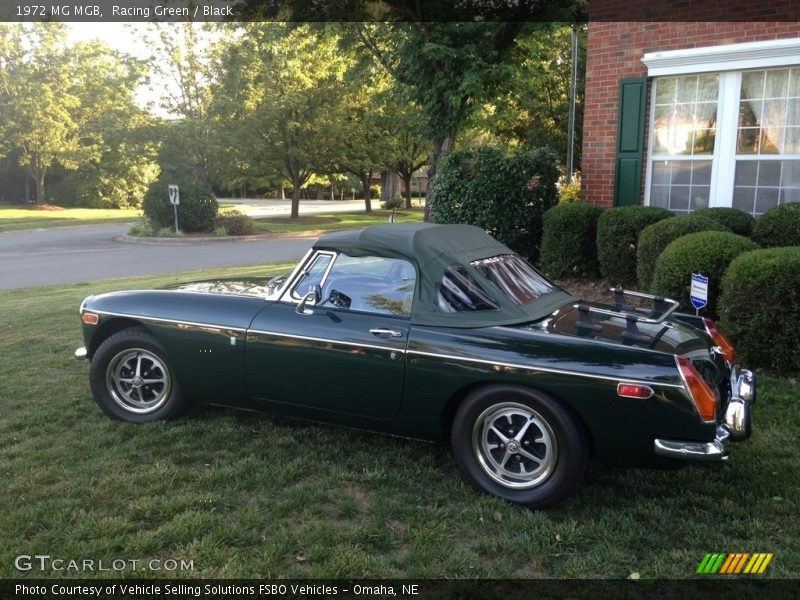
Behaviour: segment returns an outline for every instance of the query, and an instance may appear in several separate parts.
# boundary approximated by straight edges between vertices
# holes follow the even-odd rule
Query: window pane
[[[320,284],[325,271],[333,257],[329,254],[319,254],[313,261],[311,265],[301,277],[295,286],[292,291],[292,296],[296,299],[300,299],[314,289],[315,286]]]
[[[656,104],[672,104],[675,100],[676,78],[661,78],[656,81]]]
[[[747,213],[752,214],[754,209],[755,195],[755,188],[751,188],[735,188],[733,194],[733,199],[732,206]]]
[[[747,72],[742,74],[742,86],[741,97],[744,99],[759,98],[763,98],[763,92],[765,75],[765,71],[757,71],[755,72]]]
[[[438,309],[444,312],[467,312],[485,310],[497,310],[499,306],[483,289],[473,276],[462,265],[453,265],[447,269],[443,277],[437,294],[436,303]]]
[[[718,75],[705,75],[698,78],[698,85],[697,102],[712,102],[716,104],[718,92]]]
[[[738,161],[736,166],[735,181],[735,186],[755,186],[756,184],[758,171],[758,161]]]
[[[754,154],[758,153],[759,145],[760,130],[757,128],[742,128],[739,132],[737,142],[737,153],[742,154]]]
[[[779,190],[776,188],[759,188],[756,192],[756,201],[755,214],[758,215],[762,214],[768,210],[778,205]]]
[[[793,68],[790,72],[790,79],[789,84],[788,95],[792,97],[800,97],[800,68]]]
[[[690,207],[692,211],[702,208],[707,208],[709,204],[710,186],[693,186],[691,188],[691,205]]]
[[[767,98],[783,98],[787,96],[788,90],[789,69],[782,69],[780,70],[771,70],[766,72],[766,83],[764,97]]]
[[[692,185],[710,185],[711,177],[712,162],[710,160],[706,161],[692,161],[693,168],[692,169]]]
[[[689,204],[690,186],[673,186],[671,189],[669,210],[688,210]]]
[[[503,255],[475,261],[469,263],[474,267],[489,281],[499,288],[514,303],[520,305],[528,304],[545,294],[555,291],[553,285],[545,279],[523,260],[516,255]]]
[[[757,183],[759,187],[763,187],[767,186],[776,187],[780,185],[781,171],[781,162],[777,161],[758,161],[758,176]]]
[[[416,276],[413,266],[406,260],[374,256],[356,257],[339,254],[322,287],[322,298],[319,305],[330,305],[345,309],[382,314],[402,316],[410,315]]]
[[[787,113],[786,124],[791,126],[792,125],[800,125],[800,98],[789,99],[787,106]]]

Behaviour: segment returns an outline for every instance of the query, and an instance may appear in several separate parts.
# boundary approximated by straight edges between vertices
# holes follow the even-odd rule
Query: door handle
[[[400,331],[388,328],[373,328],[368,331],[372,334],[376,336],[401,337],[402,337],[402,332]]]

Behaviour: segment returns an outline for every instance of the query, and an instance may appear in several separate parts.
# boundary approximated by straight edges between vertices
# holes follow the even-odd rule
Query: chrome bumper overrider
[[[723,423],[717,427],[715,440],[708,442],[702,442],[656,439],[654,443],[654,450],[657,455],[678,459],[700,461],[722,461],[727,459],[728,455],[727,444],[747,439],[751,433],[750,405],[756,402],[756,378],[752,371],[731,369],[731,397],[726,408]]]
[[[86,359],[87,357],[87,350],[85,347],[81,347],[77,349],[76,349],[74,353],[75,358],[80,360],[81,359]]]

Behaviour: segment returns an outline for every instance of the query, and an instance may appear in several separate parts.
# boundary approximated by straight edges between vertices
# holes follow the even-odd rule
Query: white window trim
[[[641,60],[648,69],[648,77],[730,71],[797,65],[800,54],[800,37],[765,41],[646,53]]]

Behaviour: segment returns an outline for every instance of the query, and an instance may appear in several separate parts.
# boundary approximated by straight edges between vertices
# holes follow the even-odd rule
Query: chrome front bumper
[[[708,442],[702,442],[656,439],[654,443],[654,450],[657,455],[678,459],[700,461],[725,461],[728,457],[727,446],[729,442],[735,442],[747,439],[751,434],[751,428],[750,405],[756,402],[756,377],[751,371],[745,370],[737,371],[734,367],[731,371],[731,397],[726,408],[723,423],[717,427],[715,440]]]

